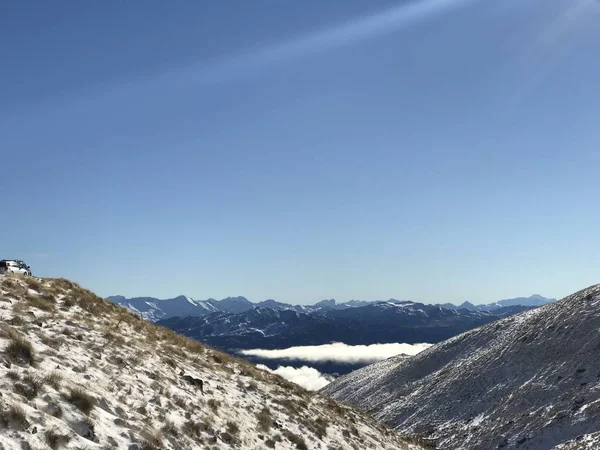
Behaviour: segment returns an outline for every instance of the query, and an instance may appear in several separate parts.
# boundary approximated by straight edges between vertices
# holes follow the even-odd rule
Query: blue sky
[[[13,2],[0,6],[0,178],[1,256],[26,259],[38,275],[68,277],[103,295],[148,295],[168,297],[183,293],[198,298],[244,295],[255,301],[270,298],[302,304],[332,297],[341,300],[398,298],[429,302],[466,300],[482,302],[535,293],[560,297],[600,280],[598,210],[600,147],[600,4],[593,0],[445,0],[381,1],[345,0],[286,2],[275,0],[106,2]]]

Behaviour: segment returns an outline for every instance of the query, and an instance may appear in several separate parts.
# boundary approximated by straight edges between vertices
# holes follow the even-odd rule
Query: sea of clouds
[[[335,379],[335,377],[322,373],[311,367],[303,366],[299,368],[288,366],[279,366],[277,369],[273,370],[262,364],[258,364],[257,367],[264,370],[274,373],[290,381],[299,385],[308,390],[315,391],[320,389],[327,385]]]
[[[334,343],[330,344],[315,346],[301,346],[274,350],[260,349],[240,350],[241,355],[260,357],[266,359],[277,359],[324,363],[322,362],[328,362],[354,364],[371,364],[397,355],[404,354],[408,356],[412,356],[430,347],[432,344],[423,343],[413,344],[396,343],[364,345],[349,345],[342,343]]]
[[[347,364],[370,364],[401,354],[412,356],[428,348],[432,345],[427,343],[413,344],[393,343],[387,344],[358,345],[354,346],[341,343],[334,343],[318,346],[303,346],[274,350],[259,349],[243,350],[239,352],[244,355],[258,357],[266,359],[302,361],[316,363],[324,363],[329,362]],[[305,365],[299,368],[288,366],[279,366],[274,371],[263,364],[257,364],[258,368],[274,373],[309,390],[318,390],[333,381],[335,377],[322,373],[316,369]]]

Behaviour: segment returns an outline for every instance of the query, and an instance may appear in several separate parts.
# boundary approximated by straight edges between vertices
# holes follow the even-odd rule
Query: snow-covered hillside
[[[432,439],[443,449],[549,449],[562,444],[561,449],[599,449],[600,439],[600,284],[583,290],[560,301],[483,326],[440,343],[407,360],[391,359],[364,368],[340,378],[323,389],[322,393],[337,399],[357,404],[387,424],[401,431]]]
[[[416,449],[421,448],[349,407],[310,393],[281,378],[165,329],[158,327],[66,280],[41,280],[33,278],[0,277],[0,448],[10,450],[55,448],[148,450],[165,449]],[[197,380],[203,380],[202,389]]]

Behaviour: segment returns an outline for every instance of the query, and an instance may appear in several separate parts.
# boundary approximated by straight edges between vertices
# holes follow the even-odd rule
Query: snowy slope
[[[392,359],[364,368],[340,378],[323,389],[322,393],[337,399],[357,404],[395,429],[435,440],[441,449],[549,449],[565,442],[564,449],[600,448],[600,348],[600,284],[583,290],[560,301],[489,324],[447,340],[405,361]]]
[[[58,448],[73,449],[124,449],[128,450],[189,449],[419,449],[418,444],[409,444],[394,433],[352,409],[306,391],[276,376],[145,321],[124,309],[104,300],[66,280],[45,280],[0,276],[0,448],[7,450]],[[198,387],[179,374],[182,370],[190,376],[204,381],[204,395]]]

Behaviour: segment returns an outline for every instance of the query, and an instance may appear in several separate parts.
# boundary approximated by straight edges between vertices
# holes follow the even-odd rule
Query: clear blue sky
[[[153,1],[4,1],[0,7],[0,176],[1,257],[26,259],[38,275],[68,277],[101,294],[172,296],[182,293],[198,298],[244,295],[256,301],[267,298],[304,303],[332,297],[341,300],[398,298],[429,302],[466,300],[481,302],[534,293],[559,297],[600,280],[600,173],[600,3],[594,0],[459,0]]]

